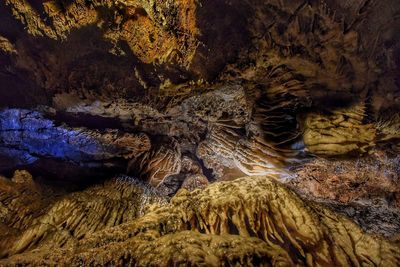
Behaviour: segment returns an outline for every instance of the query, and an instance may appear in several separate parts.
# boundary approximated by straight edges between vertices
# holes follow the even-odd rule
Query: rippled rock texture
[[[399,189],[400,115],[400,2],[395,0],[372,1],[354,0],[343,1],[175,0],[45,0],[7,0],[0,3],[0,171],[3,176],[0,180],[0,265],[175,265],[246,265],[301,266],[330,265],[335,266],[364,265],[399,266],[400,200]]]
[[[204,264],[208,266],[233,265],[249,265],[270,264],[275,266],[312,265],[332,264],[343,266],[368,264],[390,266],[397,266],[400,262],[399,244],[365,233],[355,224],[344,217],[333,213],[317,204],[307,203],[271,178],[255,176],[211,185],[203,191],[197,190],[192,193],[182,189],[168,204],[160,207],[155,206],[142,217],[136,220],[123,223],[135,216],[134,202],[127,199],[138,193],[138,185],[115,181],[89,189],[76,195],[68,195],[54,203],[52,208],[38,219],[38,225],[27,229],[15,239],[7,242],[8,253],[27,251],[0,262],[5,266],[17,263],[27,265],[80,265],[154,265],[166,266],[170,264]],[[42,238],[45,228],[50,228],[55,232],[52,237]],[[63,209],[67,212],[71,205],[78,205],[72,214],[56,212]],[[19,179],[26,174],[17,173],[13,180]],[[80,240],[75,242],[66,242],[74,238]],[[99,200],[94,202],[93,195]],[[51,225],[45,224],[50,219]],[[20,183],[30,181],[14,181]],[[119,225],[111,228],[103,227]],[[148,194],[148,199],[154,199]]]

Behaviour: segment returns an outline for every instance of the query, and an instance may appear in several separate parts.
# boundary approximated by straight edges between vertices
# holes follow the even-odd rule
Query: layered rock
[[[47,119],[39,112],[27,110],[15,109],[9,109],[1,112],[0,117],[0,123],[1,149],[3,157],[10,157],[15,163],[15,165],[24,165],[31,164],[40,158],[53,158],[88,168],[103,168],[118,166],[121,159],[128,160],[139,156],[151,148],[150,139],[144,134],[138,134],[122,133],[115,130],[105,130],[101,131],[82,128],[72,128],[65,126],[56,126],[54,121]],[[3,167],[11,168],[15,166],[8,165]]]
[[[171,139],[171,144],[163,144],[155,148],[138,159],[134,159],[129,163],[128,168],[128,172],[134,171],[145,177],[150,185],[156,187],[164,181],[168,177],[172,175],[179,174],[181,170],[181,153],[179,145]]]
[[[144,91],[150,88],[157,88],[168,80],[174,84],[195,80],[210,80],[216,76],[226,63],[236,56],[239,49],[248,38],[245,28],[245,10],[239,2],[232,5],[223,2],[195,1],[121,1],[52,1],[40,2],[21,0],[10,0],[1,3],[1,13],[7,21],[0,29],[1,34],[17,47],[17,53],[13,56],[9,67],[29,75],[23,80],[32,80],[51,97],[55,93],[75,90],[82,96],[101,95],[105,98],[113,98],[117,96],[125,98],[144,97]],[[221,41],[228,35],[232,42],[222,45]],[[15,81],[16,86],[20,87],[21,81]],[[218,9],[225,9],[224,14],[219,13]]]
[[[371,123],[365,123],[366,115],[366,108],[364,102],[353,107],[334,111],[333,114],[309,114],[306,119],[305,123],[304,142],[310,152],[314,154],[321,155],[336,156],[350,154],[362,154],[368,152],[377,143],[377,128]]]

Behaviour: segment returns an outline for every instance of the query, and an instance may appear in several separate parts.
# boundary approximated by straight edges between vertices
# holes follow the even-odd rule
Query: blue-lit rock
[[[78,165],[83,165],[88,167],[97,166],[107,160],[116,159],[127,160],[138,156],[150,149],[150,140],[146,135],[142,134],[121,133],[117,130],[105,129],[107,130],[92,130],[84,128],[72,128],[65,125],[56,125],[52,120],[45,118],[43,114],[37,111],[33,111],[21,109],[8,109],[0,111],[0,156],[9,158],[17,165],[23,165],[32,163],[39,158],[53,158],[74,163]]]

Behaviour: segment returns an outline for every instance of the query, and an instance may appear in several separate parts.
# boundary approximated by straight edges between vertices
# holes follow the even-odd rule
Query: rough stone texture
[[[138,134],[122,133],[115,130],[107,130],[99,131],[82,128],[72,128],[64,126],[56,126],[54,121],[45,118],[41,113],[34,111],[19,109],[8,109],[0,112],[0,144],[2,156],[11,158],[16,165],[32,164],[40,157],[58,159],[88,168],[111,167],[118,164],[118,160],[123,159],[128,160],[137,157],[151,149],[151,144],[149,138],[144,134]],[[16,167],[8,165],[8,168]]]
[[[382,151],[376,150],[369,156],[354,160],[345,159],[335,160],[318,159],[306,164],[297,170],[295,178],[288,183],[289,186],[306,198],[311,199],[328,204],[336,210],[345,214],[352,218],[370,232],[379,233],[389,236],[400,232],[400,214],[399,210],[400,198],[400,190],[399,183],[400,167],[399,157],[396,155],[389,155]]]
[[[129,98],[143,97],[145,89],[158,86],[168,80],[175,84],[194,79],[210,79],[216,76],[226,63],[237,55],[239,49],[248,38],[244,26],[245,20],[243,16],[246,11],[238,4],[231,5],[221,1],[216,2],[212,1],[120,1],[109,0],[105,1],[51,1],[41,2],[25,0],[9,0],[1,2],[1,16],[7,20],[0,30],[4,37],[16,43],[18,53],[9,67],[28,73],[40,87],[51,93],[72,90],[78,91],[81,95],[100,94],[107,98],[118,96]],[[222,40],[228,36],[232,41],[222,45]],[[17,21],[12,21],[11,13]],[[224,15],[218,12],[224,9]]]
[[[335,264],[341,266],[369,264],[389,266],[397,266],[400,260],[399,245],[365,233],[346,218],[318,205],[304,202],[292,192],[268,177],[241,178],[235,181],[215,183],[203,191],[197,190],[191,193],[185,190],[180,191],[167,205],[154,209],[135,221],[124,223],[118,226],[82,236],[78,242],[69,244],[62,249],[46,246],[11,257],[0,263],[5,266],[12,266],[17,264],[52,265],[80,264],[87,265],[145,265],[153,264],[164,266],[171,264],[205,264],[209,266],[232,265],[256,265],[260,264],[278,266]]]
[[[202,189],[206,188],[209,183],[208,178],[201,174],[196,174],[194,175],[188,176],[183,182],[181,188],[183,188],[189,191],[193,191],[197,189]]]
[[[398,246],[387,239],[399,232],[397,155],[400,151],[400,78],[400,2],[396,0],[369,1],[215,0],[92,0],[8,0],[0,2],[0,168],[7,175],[19,168],[30,170],[37,179],[24,178],[29,186],[21,186],[18,174],[13,182],[3,179],[4,196],[0,203],[9,211],[0,227],[0,236],[7,236],[3,255],[25,252],[2,262],[6,265],[21,263],[61,265],[173,264],[256,265],[269,261],[274,265],[398,265]],[[113,197],[130,186],[125,181],[122,189],[114,179],[102,181],[119,174],[134,176],[158,189],[156,194],[163,198],[173,197],[182,186],[194,192],[181,191],[169,204],[138,219],[139,202],[131,193],[132,201]],[[276,180],[289,182],[290,189],[300,193],[305,202],[275,183],[257,176],[272,174]],[[63,181],[66,189],[58,194],[53,187],[42,193],[41,180],[48,184]],[[385,239],[365,233],[336,212],[345,213],[370,233],[386,235]],[[35,224],[33,218],[57,218],[61,218],[54,224]],[[123,206],[134,209],[123,218]],[[50,256],[50,246],[63,247]],[[90,190],[115,193],[98,196]],[[61,204],[62,215],[51,208]],[[231,181],[248,174],[246,180]],[[206,185],[211,182],[228,181],[222,184]],[[332,212],[314,202],[333,208]],[[148,199],[139,192],[138,198]],[[109,214],[117,214],[117,221]]]
[[[134,219],[143,214],[148,206],[152,203],[163,203],[163,199],[156,190],[152,189],[129,177],[120,177],[92,187],[80,192],[66,193],[59,190],[55,191],[48,187],[35,183],[31,175],[24,171],[16,171],[11,181],[0,176],[0,226],[5,231],[1,231],[0,252],[1,258],[44,246],[64,247],[74,243],[90,234]]]
[[[179,174],[181,170],[181,153],[180,149],[179,144],[172,139],[170,145],[166,142],[158,147],[155,148],[151,151],[145,154],[141,157],[137,159],[133,159],[129,164],[128,168],[128,172],[135,171],[142,175],[146,177],[148,183],[153,186],[156,187],[163,182],[165,178],[172,175]]]

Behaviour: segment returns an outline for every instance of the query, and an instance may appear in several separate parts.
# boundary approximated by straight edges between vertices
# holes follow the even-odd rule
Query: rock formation
[[[29,173],[22,171],[17,171],[11,181],[1,177],[1,223],[3,230],[0,245],[1,257],[9,256],[46,245],[60,247],[74,243],[91,233],[132,220],[143,214],[147,206],[152,203],[163,203],[163,198],[153,189],[145,186],[130,178],[119,177],[88,189],[82,192],[69,193],[65,192],[61,194],[34,182]]]
[[[227,182],[220,182],[209,186],[203,191],[197,190],[192,193],[182,189],[167,205],[153,209],[140,218],[112,228],[105,228],[92,225],[99,222],[98,216],[112,221],[110,225],[125,221],[119,215],[130,216],[125,212],[115,208],[111,211],[97,204],[89,205],[93,200],[84,197],[80,205],[87,205],[86,212],[77,209],[69,219],[62,223],[63,217],[54,217],[53,222],[58,229],[57,234],[61,235],[65,229],[80,237],[78,242],[69,243],[55,235],[50,239],[53,243],[46,244],[46,239],[40,240],[41,227],[28,230],[16,239],[15,244],[24,244],[26,252],[9,258],[0,262],[5,266],[14,264],[55,265],[79,264],[96,265],[136,265],[145,266],[154,264],[164,266],[171,264],[204,264],[209,266],[232,265],[266,265],[279,266],[335,264],[341,266],[371,264],[375,265],[396,266],[400,261],[399,245],[365,233],[356,225],[344,217],[333,213],[317,204],[307,204],[283,186],[274,181],[272,177],[254,176]],[[138,188],[133,185],[128,190],[126,183],[115,188],[107,186],[88,189],[86,194],[101,196],[112,196],[119,193],[125,197],[115,199],[114,207],[121,205]],[[40,220],[51,217],[55,210],[63,207],[70,197],[66,198],[56,203]],[[29,248],[25,243],[37,245],[35,249]],[[84,215],[85,220],[76,220]],[[22,249],[8,252],[21,252]]]
[[[363,265],[399,266],[400,200],[399,192],[400,113],[400,3],[396,0],[303,1],[275,0],[167,0],[5,0],[0,3],[0,197],[0,265],[139,265],[232,265],[299,266],[330,265],[334,266]]]

